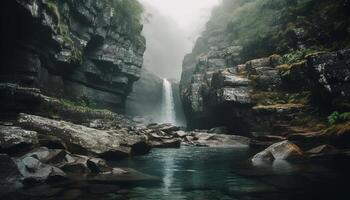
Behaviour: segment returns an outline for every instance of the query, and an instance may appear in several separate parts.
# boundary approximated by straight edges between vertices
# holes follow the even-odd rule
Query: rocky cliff
[[[349,52],[350,24],[350,17],[348,11],[350,4],[348,0],[326,1],[303,0],[295,1],[270,1],[253,0],[249,1],[231,0],[225,0],[222,5],[215,9],[205,31],[197,41],[192,53],[186,56],[183,63],[183,71],[181,85],[181,95],[188,122],[189,128],[211,128],[217,126],[226,126],[234,133],[260,135],[274,134],[281,135],[296,133],[308,133],[327,129],[329,125],[327,117],[335,111],[346,114],[349,110],[350,62]]]
[[[39,89],[41,93],[52,97],[68,99],[70,101],[98,108],[106,108],[118,112],[124,112],[125,101],[132,88],[133,82],[139,79],[143,60],[143,54],[145,50],[145,40],[141,35],[142,26],[139,22],[140,9],[133,1],[93,0],[82,1],[52,0],[7,0],[1,3],[1,27],[2,32],[1,43],[1,58],[2,62],[0,70],[1,82],[15,84],[22,87]],[[19,101],[20,97],[15,97],[13,101]],[[2,106],[10,111],[12,108]]]

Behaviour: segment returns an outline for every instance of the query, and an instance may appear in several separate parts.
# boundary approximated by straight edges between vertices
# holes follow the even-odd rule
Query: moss
[[[258,106],[266,106],[280,104],[298,104],[305,105],[309,104],[310,97],[311,95],[309,91],[304,91],[296,93],[275,92],[257,92],[251,95],[251,98],[256,102]]]
[[[57,2],[54,0],[48,0],[46,3],[47,7],[53,15],[57,18],[58,24],[60,24],[61,18],[59,10],[57,6]]]
[[[64,22],[64,21],[61,16],[58,5],[57,4],[57,0],[47,0],[46,3],[47,8],[50,12],[51,14],[57,18],[56,33],[62,36],[64,42],[67,47],[68,45],[71,49],[71,61],[74,62],[81,62],[82,58],[82,52],[77,46],[74,42],[70,35],[70,31],[69,28],[68,23]]]

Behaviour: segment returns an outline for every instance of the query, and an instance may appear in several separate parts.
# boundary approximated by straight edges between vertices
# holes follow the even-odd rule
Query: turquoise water
[[[308,199],[328,199],[334,195],[341,200],[343,194],[347,194],[346,188],[348,175],[346,162],[342,162],[341,167],[333,161],[329,161],[325,163],[301,163],[293,165],[287,162],[276,162],[270,165],[262,166],[255,166],[250,163],[249,158],[254,154],[249,149],[243,148],[210,148],[184,147],[180,149],[157,149],[152,151],[149,155],[133,158],[115,164],[120,167],[130,167],[145,173],[161,177],[161,180],[159,184],[129,186],[129,192],[125,197],[126,199],[141,200],[206,200],[223,200],[230,199],[249,200],[274,199],[278,200],[289,199],[295,199],[299,200]]]
[[[349,160],[344,158],[333,158],[327,161],[297,163],[277,162],[263,166],[254,166],[249,160],[254,153],[247,148],[216,148],[185,147],[178,149],[153,149],[150,154],[143,156],[130,158],[119,162],[111,163],[117,167],[133,168],[143,173],[159,177],[155,180],[135,181],[119,183],[93,182],[74,182],[61,183],[24,188],[4,196],[0,195],[0,199],[15,200],[67,200],[71,199],[96,200],[222,200],[303,200],[326,199],[337,200],[348,199],[349,171],[350,167]]]

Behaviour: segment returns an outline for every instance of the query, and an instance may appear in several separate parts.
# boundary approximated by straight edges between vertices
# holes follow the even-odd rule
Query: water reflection
[[[131,188],[128,198],[133,199],[147,200],[162,199],[170,200],[174,199],[179,200],[190,200],[194,199],[203,200],[227,199],[258,200],[264,199],[269,200],[294,199],[303,200],[316,198],[321,199],[326,199],[328,193],[333,191],[342,192],[339,187],[336,188],[327,181],[332,180],[342,184],[342,177],[348,175],[333,169],[331,169],[327,166],[305,163],[292,164],[285,161],[276,161],[267,165],[253,165],[249,160],[253,153],[249,149],[243,148],[201,148],[186,147],[179,149],[159,149],[146,156],[132,158],[116,164],[119,166],[131,167],[145,173],[162,177],[163,183],[155,186],[145,185],[139,187]],[[326,193],[320,195],[320,188],[327,187]]]

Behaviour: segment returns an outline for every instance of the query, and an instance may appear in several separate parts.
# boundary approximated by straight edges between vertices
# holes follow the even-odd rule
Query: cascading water
[[[165,123],[170,123],[174,124],[176,123],[175,116],[174,101],[172,87],[171,83],[166,79],[164,77],[163,82],[163,101],[162,110],[162,122]]]

